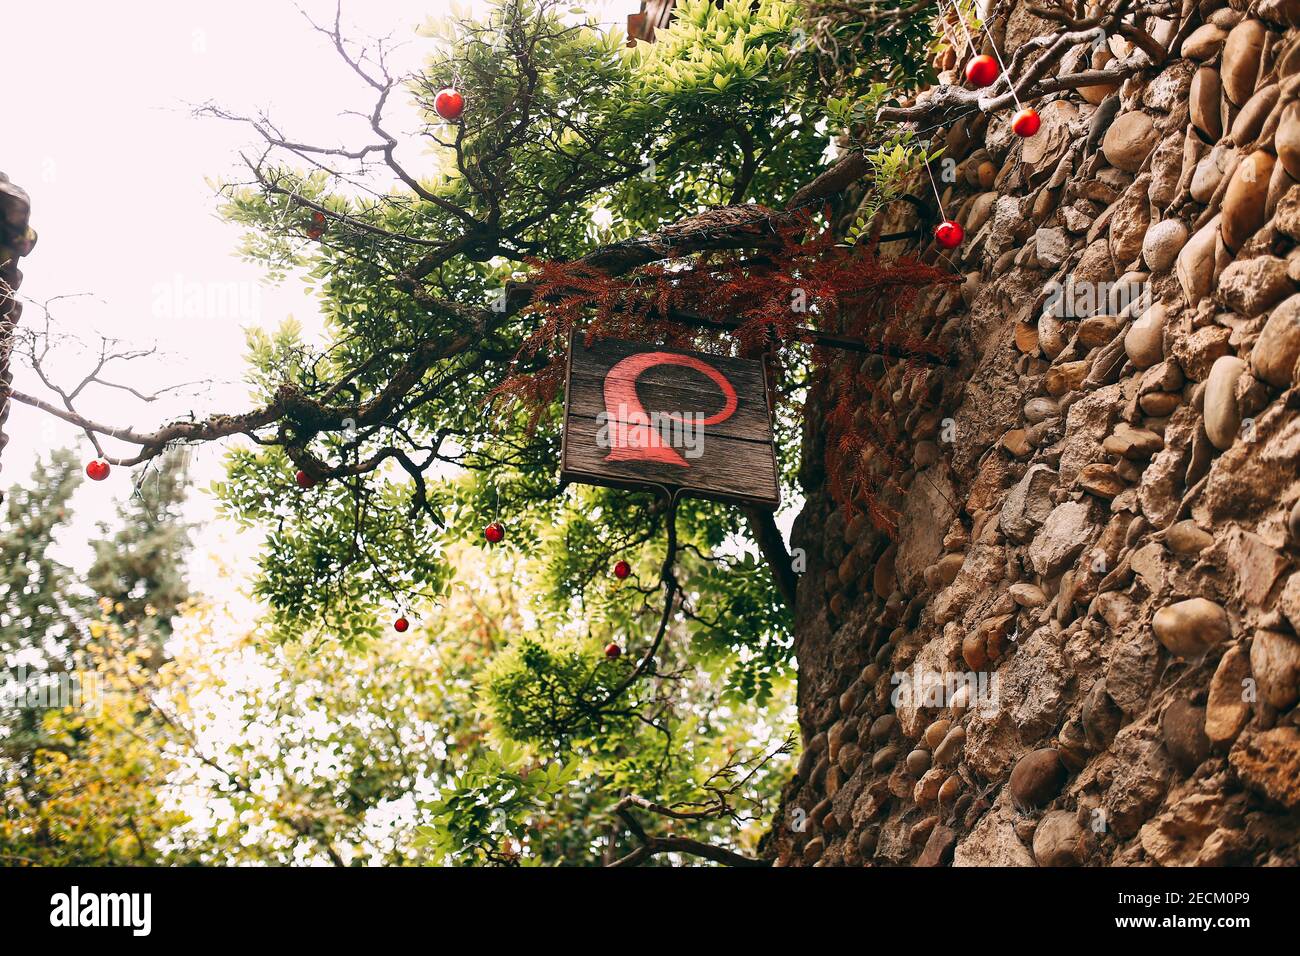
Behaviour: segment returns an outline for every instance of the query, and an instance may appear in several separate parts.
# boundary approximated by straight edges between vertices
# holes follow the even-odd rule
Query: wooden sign
[[[570,341],[561,473],[562,480],[625,487],[656,485],[696,496],[773,509],[779,506],[779,485],[765,370],[763,363],[625,341],[603,340],[586,347],[577,335]]]

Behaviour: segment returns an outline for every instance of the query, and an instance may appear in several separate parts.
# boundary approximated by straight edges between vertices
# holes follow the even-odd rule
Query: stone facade
[[[1174,54],[1113,86],[1067,91],[1037,101],[1043,129],[1025,141],[1010,132],[1010,111],[970,116],[943,131],[953,174],[942,200],[968,239],[946,256],[966,282],[932,293],[916,321],[937,329],[962,359],[958,369],[909,376],[876,360],[876,412],[896,422],[912,457],[897,533],[888,537],[831,502],[820,469],[819,408],[810,407],[805,451],[807,504],[793,535],[810,559],[799,587],[795,625],[803,754],[765,848],[779,865],[1300,865],[1300,245],[1300,2],[1187,0],[1183,15],[1146,25]],[[1051,28],[1020,4],[996,30],[1010,47]],[[1113,37],[1092,65],[1148,55]],[[907,207],[883,231],[914,227]]]
[[[29,227],[30,201],[25,191],[10,182],[6,175],[0,171],[0,458],[8,441],[6,427],[11,401],[12,374],[10,360],[13,344],[13,332],[21,317],[22,305],[15,294],[22,280],[22,274],[18,267],[18,258],[30,253],[36,241],[35,232]]]

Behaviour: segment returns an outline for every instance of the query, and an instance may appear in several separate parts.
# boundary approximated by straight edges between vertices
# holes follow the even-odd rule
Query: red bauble
[[[954,220],[949,219],[939,223],[934,232],[934,236],[938,245],[946,249],[952,249],[959,245],[964,239],[964,228]]]
[[[631,572],[631,567],[628,562],[621,560],[614,565],[613,572],[616,578],[621,580],[627,578]]]
[[[997,80],[1000,72],[999,65],[995,58],[985,53],[974,57],[966,63],[965,74],[967,80],[973,87],[980,88],[987,87]]]
[[[409,627],[409,621],[404,617],[399,617],[394,621],[393,626],[394,630],[400,633],[407,631]]]
[[[494,521],[484,528],[483,534],[488,543],[494,544],[498,543],[504,539],[505,533],[504,526],[499,522]]]
[[[464,107],[464,96],[453,88],[445,88],[436,94],[434,102],[434,108],[438,115],[445,120],[454,121],[461,117]]]
[[[1037,111],[1031,107],[1027,107],[1020,110],[1012,120],[1012,130],[1016,135],[1027,138],[1036,134],[1041,126],[1041,119]]]
[[[617,643],[611,642],[606,647],[604,652],[607,659],[613,660],[621,656],[622,650],[620,646]]]
[[[110,470],[110,466],[108,462],[101,458],[88,462],[85,468],[85,472],[90,479],[96,481],[101,481],[108,477]]]
[[[303,470],[297,470],[295,479],[298,486],[303,489],[310,489],[316,485],[317,481]]]

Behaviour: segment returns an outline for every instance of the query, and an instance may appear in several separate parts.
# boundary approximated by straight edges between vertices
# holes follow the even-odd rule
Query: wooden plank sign
[[[657,485],[695,496],[773,509],[779,507],[779,485],[765,370],[762,363],[620,340],[603,340],[586,347],[577,335],[570,341],[561,470],[562,480],[622,487]]]

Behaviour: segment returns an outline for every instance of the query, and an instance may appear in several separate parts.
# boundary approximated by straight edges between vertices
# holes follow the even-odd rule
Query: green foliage
[[[723,701],[734,703],[749,701],[762,708],[772,697],[773,685],[789,675],[788,664],[793,652],[789,615],[775,591],[770,570],[755,555],[747,554],[741,559],[722,566],[712,564],[694,579],[698,590],[697,606],[705,610],[692,620],[692,647],[705,665],[711,664],[726,674]]]
[[[386,631],[353,648],[333,642],[267,642],[257,632],[241,636],[221,611],[191,604],[168,646],[173,656],[160,665],[105,601],[100,615],[81,622],[93,639],[78,661],[99,675],[106,693],[101,713],[65,709],[40,713],[42,740],[23,767],[0,757],[0,858],[21,864],[331,863],[346,865],[419,863],[582,864],[619,857],[636,845],[609,813],[623,792],[652,794],[662,802],[707,799],[713,771],[742,754],[771,750],[773,730],[789,720],[790,679],[777,680],[766,703],[729,695],[687,647],[686,622],[678,620],[652,688],[657,713],[648,723],[631,714],[631,700],[558,745],[544,736],[525,746],[513,741],[488,688],[496,677],[522,685],[505,702],[527,712],[525,679],[563,673],[589,699],[631,664],[605,661],[599,641],[609,625],[594,626],[589,637],[517,639],[548,592],[536,586],[543,560],[487,550],[475,581],[457,583],[441,608],[429,609],[408,635]],[[726,817],[679,825],[677,832],[751,851],[789,765],[778,760],[739,789],[734,798],[746,813],[739,829]],[[445,559],[468,574],[478,547],[459,544]],[[576,681],[594,672],[597,676],[585,690]],[[562,615],[550,614],[548,628],[565,623]]]
[[[630,54],[631,80],[629,93],[636,109],[652,116],[684,110],[698,116],[707,116],[722,125],[735,121],[737,111],[758,112],[776,96],[787,96],[792,72],[774,62],[774,50],[788,42],[796,11],[795,4],[781,0],[755,4],[742,0],[728,0],[716,5],[708,0],[689,0],[676,6],[670,25],[657,31],[655,43],[637,45]]]
[[[558,486],[559,423],[554,407],[535,424],[522,412],[495,413],[488,403],[538,318],[520,314],[471,325],[508,279],[522,278],[532,257],[564,261],[712,205],[752,201],[777,206],[819,171],[830,137],[847,132],[857,143],[875,106],[904,88],[893,72],[848,72],[827,101],[799,7],[788,0],[688,0],[655,43],[630,48],[548,0],[499,0],[476,20],[454,15],[428,24],[429,59],[392,97],[410,96],[420,111],[422,158],[388,190],[371,191],[280,153],[265,160],[258,186],[224,185],[224,215],[247,229],[241,254],[264,265],[269,280],[299,277],[315,292],[326,320],[324,342],[309,343],[296,321],[248,336],[249,384],[255,400],[288,408],[267,444],[232,449],[216,493],[226,514],[266,538],[255,593],[270,611],[262,627],[228,656],[200,642],[147,678],[154,694],[106,722],[56,728],[147,769],[148,793],[168,795],[163,778],[187,780],[221,810],[219,820],[182,820],[162,797],[148,805],[158,828],[119,852],[93,841],[76,858],[125,859],[143,846],[176,845],[176,861],[575,863],[620,856],[634,845],[610,812],[620,794],[641,793],[665,803],[715,799],[714,769],[771,749],[791,720],[791,620],[736,508],[688,500],[678,510],[680,590],[654,670],[617,695],[656,632],[663,612],[664,506],[653,494]],[[174,513],[179,485],[168,478],[118,515],[124,530],[100,542],[92,580],[113,602],[105,624],[135,637],[140,620],[167,621],[187,595],[178,567],[186,536]],[[20,507],[32,545],[1,539],[11,587],[27,594],[24,617],[0,618],[0,635],[72,627],[75,583],[43,556],[46,531],[27,511],[57,515],[67,493],[57,481]],[[735,793],[753,816],[700,819],[678,831],[752,850],[787,764],[778,759]],[[870,145],[880,204],[892,198],[920,147],[905,138]],[[785,500],[794,500],[802,421],[784,408],[777,429]],[[410,368],[407,390],[352,435],[318,409],[371,407]],[[433,92],[454,83],[467,97],[465,120],[446,124],[430,111]],[[46,759],[50,785],[72,795],[94,767]],[[291,456],[309,455],[342,475],[301,490]],[[176,777],[162,747],[208,769],[196,777]],[[243,667],[271,675],[262,686],[238,689],[227,679]],[[387,629],[398,610],[419,621],[402,644]],[[506,542],[488,548],[480,532],[493,519],[507,526]],[[230,715],[244,733],[201,748]],[[106,797],[86,812],[121,823],[123,813]],[[138,754],[131,731],[146,731],[160,749]],[[634,566],[629,581],[615,582],[609,568],[619,558]],[[329,213],[322,236],[311,238],[313,208]],[[617,661],[602,654],[611,640],[626,651]],[[23,813],[39,820],[44,805],[36,798]]]
[[[526,754],[520,747],[507,743],[498,748],[482,751],[466,769],[450,782],[446,793],[425,807],[433,822],[420,828],[417,845],[428,850],[435,860],[452,858],[464,863],[496,862],[509,863],[518,862],[520,855],[518,848],[528,832],[528,817],[547,808],[578,773],[578,764],[553,761],[541,768],[526,766]]]
[[[230,453],[227,480],[213,485],[226,513],[250,527],[260,523],[268,527],[262,570],[254,592],[267,603],[279,638],[315,640],[326,636],[354,646],[377,634],[382,626],[377,615],[399,602],[434,599],[445,592],[450,572],[438,541],[426,539],[421,522],[412,516],[409,490],[396,482],[355,479],[322,483],[308,490],[296,487],[292,466],[278,448],[253,451],[237,449]],[[264,490],[269,484],[294,489],[291,497],[265,495]]]
[[[801,45],[801,50],[818,61],[818,80],[830,93],[851,90],[872,83],[881,83],[895,91],[898,97],[933,84],[936,78],[928,57],[937,42],[934,20],[942,14],[942,5],[935,0],[913,6],[878,3],[873,0],[857,4],[846,4],[821,0],[804,0],[804,16],[809,34]]]
[[[866,235],[876,214],[914,185],[918,167],[940,155],[936,152],[927,156],[929,130],[920,132],[879,123],[874,120],[881,107],[897,104],[936,80],[929,61],[937,41],[934,20],[944,12],[938,3],[924,4],[901,15],[897,9],[870,3],[854,6],[806,0],[805,14],[810,32],[806,47],[815,54],[819,83],[828,91],[827,112],[834,125],[846,131],[847,142],[864,153],[871,171],[862,179],[869,189],[844,240],[853,244]]]
[[[16,673],[30,680],[68,670],[84,637],[84,619],[94,610],[90,593],[77,582],[72,570],[53,557],[53,545],[72,517],[70,499],[82,480],[79,465],[71,450],[55,449],[47,460],[37,460],[29,481],[11,486],[5,494],[3,525],[0,529],[0,663],[5,664],[0,686],[8,687],[10,661],[22,661],[23,670]],[[0,754],[0,786],[31,772],[33,750],[46,739],[41,710],[0,706]]]
[[[639,233],[710,204],[750,199],[777,205],[821,164],[830,119],[819,95],[808,94],[812,64],[791,52],[800,10],[788,0],[690,2],[655,43],[628,49],[618,33],[597,31],[548,0],[499,0],[478,18],[440,17],[422,31],[434,41],[426,64],[403,88],[422,110],[421,140],[429,160],[389,194],[373,196],[321,172],[268,162],[263,187],[225,187],[227,217],[249,228],[244,254],[264,264],[273,278],[302,265],[327,317],[328,341],[320,347],[306,345],[295,323],[249,338],[250,382],[260,400],[271,401],[287,386],[311,396],[354,369],[353,386],[332,399],[360,404],[373,399],[399,365],[425,344],[463,336],[465,313],[420,304],[395,279],[416,274],[443,299],[480,309],[507,278],[521,276],[525,256],[570,260],[600,242]],[[418,465],[435,458],[422,491],[391,456],[382,468],[301,491],[292,482],[294,467],[276,450],[234,451],[227,479],[216,488],[229,514],[268,535],[258,593],[272,608],[281,638],[321,634],[355,644],[373,635],[390,608],[443,597],[452,573],[440,556],[453,542],[476,539],[492,518],[508,525],[506,549],[545,550],[550,604],[538,613],[568,614],[572,600],[610,627],[645,627],[634,599],[605,600],[592,586],[625,549],[640,550],[661,533],[653,502],[625,493],[557,493],[554,469],[559,447],[558,422],[549,416],[534,430],[524,414],[503,418],[488,415],[487,403],[536,319],[518,316],[495,323],[472,350],[433,364],[387,422],[363,429],[345,464],[404,449]],[[343,455],[343,434],[313,431],[309,414],[285,422],[279,439],[332,464]],[[713,547],[747,532],[736,513],[712,507],[692,512],[691,541]],[[454,82],[467,98],[466,117],[453,127],[430,111],[433,92]],[[320,243],[305,240],[311,221],[307,201],[334,214]],[[794,428],[782,431],[783,473],[792,481],[800,441]],[[450,483],[456,465],[485,479]],[[773,593],[750,576],[755,606]],[[605,528],[589,517],[596,502]],[[424,276],[431,255],[439,264]]]
[[[400,437],[442,449],[441,434],[454,437],[446,458],[468,472],[453,480],[431,472],[427,495],[438,521],[417,506],[415,488],[396,467],[299,491],[289,461],[276,450],[235,451],[218,492],[228,513],[269,536],[257,594],[270,605],[276,638],[339,640],[357,648],[379,637],[393,608],[455,600],[478,562],[526,588],[492,625],[504,633],[474,671],[475,696],[501,747],[515,740],[584,774],[557,781],[470,753],[428,811],[421,848],[436,860],[512,862],[509,839],[523,862],[589,862],[612,821],[603,816],[618,793],[633,789],[663,799],[698,799],[698,768],[726,763],[737,746],[753,746],[740,727],[760,713],[781,724],[790,688],[789,612],[780,605],[768,570],[752,559],[733,561],[748,533],[736,510],[706,502],[684,502],[677,521],[684,549],[678,573],[689,603],[674,615],[657,671],[607,704],[640,658],[660,619],[658,576],[665,545],[662,504],[651,495],[596,488],[556,488],[559,430],[552,416],[534,430],[522,414],[490,425],[483,406],[530,327],[519,318],[491,331],[478,353],[435,365],[397,430],[377,429],[352,453],[362,460]],[[450,163],[446,129],[429,115],[428,139],[442,173],[421,186],[481,217],[486,211],[470,180],[488,173],[503,185],[499,217],[506,224],[503,257],[482,262],[474,251],[441,264],[435,278],[442,294],[480,305],[511,272],[516,249],[551,258],[573,258],[600,242],[640,232],[705,205],[750,197],[778,204],[817,167],[826,142],[824,107],[799,92],[808,79],[807,64],[788,56],[791,5],[734,3],[698,7],[700,22],[682,26],[691,70],[665,70],[661,43],[632,50],[584,28],[558,30],[538,59],[537,116],[527,136],[503,145],[507,122],[465,129],[458,168]],[[362,366],[356,400],[366,400],[416,343],[455,335],[463,318],[417,309],[388,279],[412,266],[412,251],[402,241],[333,224],[327,239],[309,253],[309,276],[328,318],[331,341],[323,351],[305,347],[295,327],[250,341],[251,382],[269,400],[283,382],[308,390],[344,370]],[[416,93],[456,82],[473,110],[503,116],[517,75],[487,41],[493,31],[464,28],[455,47],[431,57]],[[325,192],[317,177],[278,170],[286,187],[384,232],[430,241],[464,234],[466,226],[434,203],[411,196],[392,204]],[[301,251],[302,216],[282,195],[236,190],[226,213],[264,235],[245,249],[275,267]],[[791,498],[800,434],[797,422],[782,431],[783,472]],[[702,838],[734,840],[728,820],[702,820],[695,829]],[[491,549],[482,544],[481,530],[491,519],[504,521],[507,541]],[[311,452],[337,461],[335,435],[313,438]],[[621,557],[636,571],[624,586],[613,584],[609,569]],[[780,785],[774,775],[749,793],[759,803]],[[600,184],[555,203],[573,180]],[[610,640],[626,648],[616,662],[601,653]],[[590,217],[596,209],[614,214],[603,226]],[[631,849],[623,836],[605,854]],[[640,170],[653,159],[652,179]]]
[[[846,242],[855,243],[865,235],[876,215],[886,206],[904,194],[915,180],[914,173],[927,163],[932,162],[942,154],[942,148],[929,153],[924,143],[917,142],[914,131],[910,129],[890,135],[883,144],[863,152],[870,168],[870,190],[858,209],[858,213],[846,236]]]
[[[607,729],[612,722],[626,723],[637,700],[621,699],[615,716],[606,703],[629,676],[633,666],[624,656],[613,660],[605,658],[599,645],[568,638],[539,639],[527,636],[513,644],[487,667],[482,678],[491,710],[503,731],[515,740],[544,742],[563,749],[573,737],[590,737]]]
[[[11,652],[23,647],[39,653],[50,647],[59,647],[64,654],[75,637],[77,619],[88,611],[88,594],[74,587],[70,569],[52,557],[57,534],[71,520],[70,498],[82,480],[79,465],[71,450],[56,449],[47,461],[38,459],[28,483],[15,483],[5,494],[3,525],[0,529],[0,652]]]
[[[799,22],[797,5],[786,0],[726,0],[718,5],[706,0],[691,0],[676,7],[669,27],[657,30],[654,44],[638,44],[629,54],[628,108],[637,119],[662,130],[660,140],[672,131],[680,134],[646,179],[625,184],[609,203],[632,231],[650,229],[667,219],[696,212],[700,206],[739,202],[749,197],[772,205],[785,200],[820,162],[827,135],[817,127],[827,115],[820,97],[803,95],[811,74],[809,61],[794,54],[792,45]]]
[[[171,633],[171,620],[191,595],[183,575],[183,562],[189,546],[189,529],[180,515],[187,484],[182,453],[175,453],[150,466],[138,480],[138,491],[117,507],[117,532],[104,522],[99,523],[101,537],[94,542],[95,559],[87,574],[87,584],[108,605],[111,618],[120,625],[133,627],[140,640],[160,643]]]
[[[186,814],[167,802],[165,791],[168,777],[180,769],[171,730],[147,709],[135,688],[154,677],[146,654],[132,648],[137,641],[106,620],[93,625],[99,640],[79,658],[103,683],[100,705],[81,709],[70,707],[40,712],[39,742],[15,761],[12,737],[0,755],[0,790],[3,811],[0,815],[0,864],[14,866],[125,866],[191,862],[195,859],[183,847],[161,848],[189,821]]]
[[[57,450],[36,465],[30,483],[10,487],[5,498],[9,520],[0,536],[0,648],[21,680],[29,686],[41,675],[75,675],[85,707],[31,707],[25,696],[0,704],[0,862],[53,865],[128,865],[154,862],[156,844],[186,817],[162,806],[159,794],[176,761],[166,751],[167,729],[140,706],[124,676],[127,672],[149,674],[161,664],[161,646],[189,594],[181,569],[190,542],[178,509],[186,491],[184,473],[175,457],[167,457],[147,474],[137,476],[139,493],[118,506],[113,523],[100,522],[101,537],[93,542],[95,556],[85,581],[49,556],[70,518],[69,499],[81,481],[79,465],[71,451]]]

